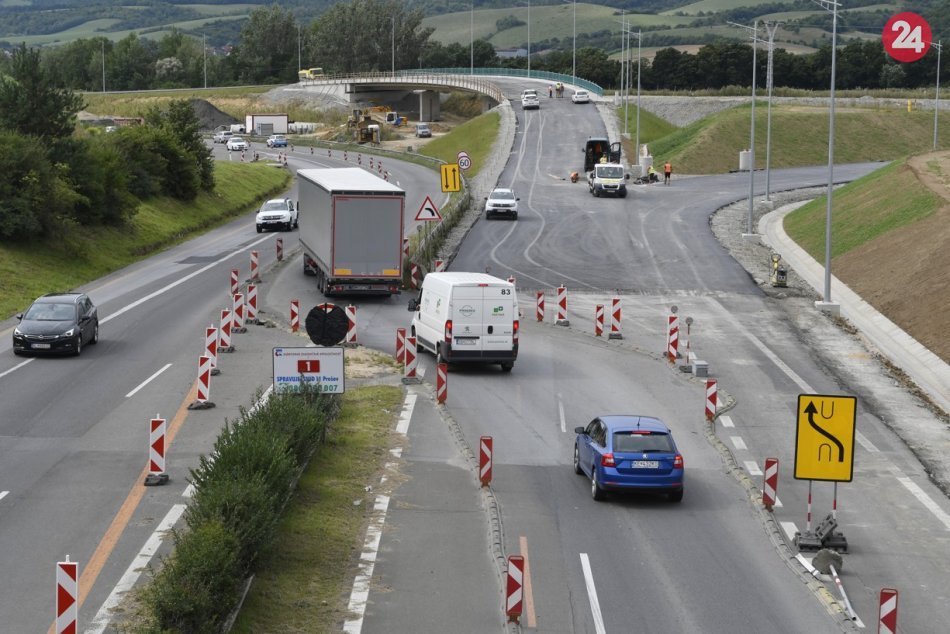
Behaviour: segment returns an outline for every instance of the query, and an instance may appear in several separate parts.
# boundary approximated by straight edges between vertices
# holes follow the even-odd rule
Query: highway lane
[[[158,412],[170,419],[187,398],[197,373],[197,358],[203,346],[204,327],[217,322],[220,309],[228,305],[229,269],[240,269],[242,282],[248,275],[249,250],[259,250],[263,268],[274,262],[276,237],[283,237],[286,252],[295,250],[297,232],[256,234],[252,212],[217,229],[83,287],[97,303],[102,324],[100,344],[87,347],[80,358],[16,358],[9,349],[13,319],[0,334],[0,491],[9,491],[0,501],[0,565],[8,578],[18,580],[0,596],[5,631],[42,631],[50,624],[52,563],[68,554],[84,567],[131,488],[135,488],[146,458],[146,421]],[[85,621],[94,613],[143,542],[120,538],[95,587],[80,588],[91,597],[81,610]],[[435,178],[431,170],[411,164],[392,165],[393,177],[413,191],[405,212],[413,217]],[[211,445],[214,429],[184,434],[174,450],[191,459]],[[269,377],[269,359],[263,359],[261,371],[244,379],[246,399]],[[169,509],[158,505],[152,515],[136,516],[134,529],[156,523]],[[291,167],[328,165],[325,160],[291,158]],[[294,275],[302,289],[313,285],[298,268]],[[165,494],[149,492],[143,505]],[[248,405],[246,400],[223,405]],[[413,222],[407,222],[407,231],[414,231]],[[186,473],[187,463],[177,473]]]

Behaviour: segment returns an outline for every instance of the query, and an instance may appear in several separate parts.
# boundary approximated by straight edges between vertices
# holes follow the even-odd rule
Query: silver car
[[[226,146],[229,151],[244,151],[249,149],[249,145],[247,141],[240,137],[231,137],[227,142]]]

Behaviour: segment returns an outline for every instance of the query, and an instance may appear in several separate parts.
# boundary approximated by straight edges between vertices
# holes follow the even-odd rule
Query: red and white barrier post
[[[257,282],[260,281],[259,264],[259,252],[253,249],[250,253],[250,276],[249,281]]]
[[[224,353],[230,353],[234,351],[231,341],[232,313],[230,309],[225,308],[221,310],[220,317],[219,340],[217,352]]]
[[[896,634],[897,630],[898,602],[898,590],[890,588],[882,588],[879,597],[879,613],[878,634]]]
[[[434,266],[435,272],[442,272],[444,269],[444,261],[440,259],[435,259],[434,262]]]
[[[544,295],[543,291],[537,291],[536,296],[536,318],[538,322],[543,322],[544,318],[544,313],[545,309],[544,302]]]
[[[602,336],[604,327],[604,304],[596,304],[595,309],[595,313],[594,328],[595,336],[599,337]]]
[[[211,375],[217,375],[221,373],[217,366],[218,331],[214,326],[210,326],[205,329],[205,355],[209,357],[211,361]]]
[[[416,336],[407,336],[406,341],[404,359],[404,375],[402,382],[407,384],[412,383],[419,383],[420,381],[416,374],[417,364],[417,359]]]
[[[244,324],[244,296],[240,292],[233,295],[232,322],[232,334],[237,333],[246,333],[246,328]]]
[[[280,263],[283,259],[283,241],[281,237],[276,238],[276,260]]]
[[[515,285],[516,283],[516,279],[514,275],[509,275],[509,276],[507,279],[508,283]]]
[[[557,308],[556,325],[563,326],[569,326],[570,324],[567,315],[567,291],[565,286],[562,285],[557,288]]]
[[[199,359],[198,373],[197,392],[196,401],[192,403],[187,407],[190,409],[206,409],[215,407],[214,403],[210,401],[211,366],[209,356],[202,355]]]
[[[299,328],[299,300],[293,299],[290,306],[290,324],[292,332],[298,332]]]
[[[480,439],[479,464],[479,479],[482,487],[489,486],[492,479],[493,455],[493,437],[489,436],[482,436]]]
[[[399,363],[404,363],[405,356],[406,336],[406,328],[396,328],[395,360]]]
[[[670,363],[675,363],[678,353],[679,320],[676,314],[677,306],[671,307],[671,313],[668,318],[668,333],[666,354]]]
[[[408,238],[403,238],[403,255],[404,259],[408,259],[409,257],[409,248],[410,244]]]
[[[230,277],[230,295],[232,296],[239,292],[239,269],[232,269]]]
[[[618,296],[611,299],[611,325],[608,339],[624,339],[621,330],[621,316],[622,318],[621,300]]]
[[[777,489],[779,460],[776,458],[766,458],[765,463],[763,491],[763,504],[767,511],[772,511],[777,499]]]
[[[344,343],[353,346],[357,345],[357,326],[356,317],[357,307],[351,304],[345,307],[345,314],[348,321],[348,325]]]
[[[78,582],[79,578],[78,563],[69,561],[68,555],[65,562],[56,562],[56,590],[55,601],[56,607],[55,634],[75,634],[79,631],[78,626]]]
[[[245,313],[246,312],[245,318],[246,323],[253,324],[259,323],[257,316],[257,306],[258,290],[256,284],[248,284],[247,288],[246,307]]]
[[[418,265],[414,263],[411,263],[410,268],[410,274],[411,288],[414,290],[419,288],[420,278],[420,273]]]
[[[448,363],[439,363],[437,366],[437,380],[436,399],[438,404],[444,404],[447,398],[447,385]]]
[[[165,485],[170,477],[165,473],[166,433],[166,420],[157,416],[150,420],[149,435],[149,458],[148,471],[144,481],[145,486]]]
[[[523,612],[523,590],[524,560],[523,556],[517,555],[509,555],[507,569],[506,598],[505,612],[509,621],[518,622]]]
[[[705,389],[705,415],[707,421],[713,421],[717,413],[718,401],[718,394],[717,396],[718,385],[716,379],[707,379]]]

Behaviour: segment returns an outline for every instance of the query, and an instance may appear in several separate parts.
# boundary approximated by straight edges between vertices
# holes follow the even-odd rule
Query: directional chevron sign
[[[856,398],[851,396],[800,394],[798,398],[794,477],[798,479],[851,482],[853,475],[854,442],[856,431]]]

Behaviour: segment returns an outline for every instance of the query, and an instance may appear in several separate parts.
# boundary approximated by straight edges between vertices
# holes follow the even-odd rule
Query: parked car
[[[85,343],[95,344],[99,340],[99,322],[96,307],[87,295],[80,293],[51,293],[38,298],[25,313],[18,315],[19,324],[15,328],[13,334],[13,352],[18,355],[26,352],[35,353],[69,353],[79,356]]]
[[[244,151],[249,149],[249,145],[247,141],[240,137],[236,137],[232,136],[227,142],[226,146],[229,151]]]
[[[523,109],[540,109],[540,101],[535,89],[524,89],[521,96],[521,101]]]
[[[684,461],[673,439],[671,430],[658,418],[635,415],[606,415],[595,418],[585,427],[576,427],[573,464],[576,473],[590,478],[592,499],[599,501],[605,499],[607,490],[621,490],[665,493],[670,501],[681,502],[684,491]]]
[[[418,138],[430,138],[432,135],[432,133],[428,123],[419,123],[416,127],[415,136]]]
[[[268,148],[287,147],[288,145],[288,141],[286,137],[282,135],[276,134],[272,135],[267,139],[266,144]]]
[[[574,92],[571,97],[573,103],[585,103],[585,104],[590,102],[590,96],[588,90],[579,89]]]
[[[266,229],[273,229],[282,228],[286,231],[291,231],[293,228],[298,226],[298,210],[292,201],[287,198],[268,200],[263,204],[256,216],[256,228],[258,233],[262,233]]]
[[[498,215],[506,215],[516,220],[518,217],[518,202],[520,198],[516,197],[513,190],[505,188],[496,188],[486,197],[485,212],[486,220]]]
[[[227,143],[232,137],[233,133],[229,130],[218,130],[214,135],[212,139],[213,143]]]

